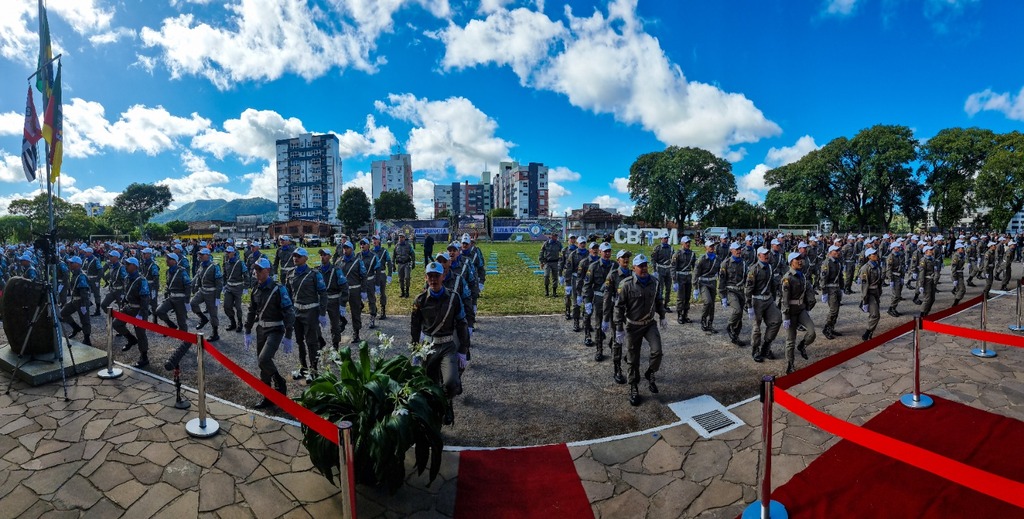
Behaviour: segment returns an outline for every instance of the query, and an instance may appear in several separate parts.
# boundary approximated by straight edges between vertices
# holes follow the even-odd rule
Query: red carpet
[[[455,512],[455,519],[502,518],[593,518],[593,513],[566,444],[540,447],[478,451],[463,451],[460,455]]]
[[[1024,510],[946,480],[843,440],[814,461],[804,470],[774,492],[772,498],[784,504],[792,518],[842,517],[903,518],[1023,518]],[[867,423],[866,428],[1016,481],[1024,481],[1024,423],[947,400],[935,397],[935,406],[926,410],[912,410],[896,402]]]

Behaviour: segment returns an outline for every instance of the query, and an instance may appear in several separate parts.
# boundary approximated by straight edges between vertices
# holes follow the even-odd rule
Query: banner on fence
[[[525,219],[503,218],[494,218],[492,224],[492,237],[494,241],[507,241],[520,235],[523,240],[544,241],[550,233],[555,232],[561,235],[563,228],[563,219]]]
[[[417,242],[421,241],[429,234],[435,237],[442,236],[446,239],[449,234],[449,221],[446,219],[433,219],[429,220],[410,220],[380,221],[376,222],[377,232],[382,235],[386,235],[392,233],[400,233],[410,237],[414,235]]]

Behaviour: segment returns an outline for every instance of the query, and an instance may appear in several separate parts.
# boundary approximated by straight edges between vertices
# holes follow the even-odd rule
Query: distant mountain
[[[221,220],[228,221],[234,221],[237,215],[264,215],[267,222],[276,218],[277,206],[275,202],[262,198],[252,198],[250,199],[236,199],[229,202],[223,199],[209,200],[198,200],[184,205],[174,210],[168,210],[153,217],[150,221],[156,223],[166,223],[174,220],[189,221]]]

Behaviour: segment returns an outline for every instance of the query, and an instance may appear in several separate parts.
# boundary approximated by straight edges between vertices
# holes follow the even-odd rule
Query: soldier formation
[[[816,326],[809,313],[819,300],[829,307],[821,335],[830,340],[842,334],[835,327],[843,298],[854,294],[854,284],[860,288],[858,308],[868,316],[861,340],[871,339],[878,325],[885,289],[890,292],[887,314],[898,317],[905,287],[913,291],[913,300],[923,317],[931,313],[946,257],[950,258],[953,305],[959,304],[974,279],[983,279],[986,298],[996,280],[1005,292],[1012,278],[1012,263],[1020,258],[1017,248],[1022,238],[1003,235],[959,236],[951,240],[942,235],[868,236],[861,235],[797,236],[781,234],[702,237],[683,236],[676,250],[665,235],[647,256],[620,249],[612,262],[611,236],[568,236],[568,244],[563,246],[555,232],[541,246],[538,263],[543,267],[545,297],[564,297],[564,316],[575,332],[583,332],[585,346],[595,346],[595,361],[604,361],[605,341],[612,354],[613,381],[629,385],[629,403],[639,405],[639,353],[644,339],[650,346],[650,359],[644,375],[651,393],[657,393],[656,376],[663,355],[659,328],[665,328],[673,292],[676,298],[676,323],[689,324],[691,303],[700,304],[700,329],[708,334],[715,334],[715,308],[719,300],[727,317],[726,332],[734,345],[748,346],[742,337],[744,311],[750,321],[751,356],[754,363],[776,358],[771,345],[782,330],[785,336],[786,374],[796,370],[796,354],[809,361],[808,347],[817,339]],[[622,345],[627,345],[628,378],[622,374]],[[703,255],[691,249],[692,242],[703,243]]]

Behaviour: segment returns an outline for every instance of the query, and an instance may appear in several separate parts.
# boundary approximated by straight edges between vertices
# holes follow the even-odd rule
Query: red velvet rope
[[[937,322],[925,321],[922,326],[922,330],[932,331],[942,334],[957,336],[969,339],[993,343],[1001,344],[1014,347],[1024,348],[1024,337],[988,331],[971,329]]]
[[[819,428],[863,447],[969,488],[983,494],[1024,509],[1024,483],[1015,481],[940,455],[933,452],[836,418],[814,408],[791,395],[783,389],[776,387],[775,402]]]
[[[193,344],[197,344],[197,338],[196,334],[181,330],[177,330],[166,327],[162,325],[139,319],[133,316],[116,311],[112,311],[113,317],[128,324],[131,324],[159,334]]]

